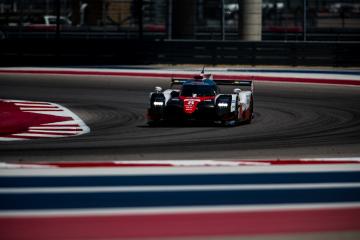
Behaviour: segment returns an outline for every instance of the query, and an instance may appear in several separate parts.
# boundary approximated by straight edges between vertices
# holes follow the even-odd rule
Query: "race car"
[[[253,90],[253,82],[249,80],[215,80],[211,74],[204,74],[203,71],[200,75],[196,75],[193,79],[183,79],[175,78],[171,79],[171,88],[163,91],[161,87],[155,87],[155,91],[150,93],[150,106],[148,110],[148,125],[155,125],[165,121],[174,121],[178,122],[191,121],[207,121],[227,125],[236,125],[240,123],[251,123],[253,116],[254,103]],[[248,86],[250,90],[242,90],[239,88],[234,88],[232,93],[224,94],[220,93],[219,85],[242,86]],[[174,87],[180,84],[180,89]]]

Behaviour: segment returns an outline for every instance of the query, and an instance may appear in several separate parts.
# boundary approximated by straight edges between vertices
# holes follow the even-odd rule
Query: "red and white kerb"
[[[58,104],[47,102],[32,101],[14,100],[0,99],[0,141],[26,140],[30,139],[47,138],[68,137],[81,135],[90,132],[89,127],[75,114],[68,109]]]

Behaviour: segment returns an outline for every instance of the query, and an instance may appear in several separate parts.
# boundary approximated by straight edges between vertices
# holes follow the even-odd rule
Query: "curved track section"
[[[156,84],[167,88],[170,79],[135,78],[102,76],[38,75],[0,75],[0,98],[55,102],[65,106],[78,115],[91,129],[90,134],[64,139],[36,140],[24,142],[0,142],[0,160],[8,161],[35,160],[83,160],[182,159],[263,159],[317,157],[350,157],[359,155],[360,143],[360,87],[299,84],[273,83],[255,82],[255,118],[251,124],[234,127],[203,126],[198,124],[182,126],[147,127],[145,113],[148,106],[148,94]]]

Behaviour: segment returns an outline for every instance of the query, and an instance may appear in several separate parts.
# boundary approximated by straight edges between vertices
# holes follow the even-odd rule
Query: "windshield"
[[[184,85],[181,92],[181,96],[190,97],[196,97],[211,96],[215,96],[216,94],[213,86],[201,85]]]

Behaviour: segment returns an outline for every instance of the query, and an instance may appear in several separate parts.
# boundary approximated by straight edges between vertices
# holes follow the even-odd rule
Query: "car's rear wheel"
[[[243,105],[239,104],[239,100],[237,96],[236,103],[236,108],[235,108],[236,110],[234,120],[235,120],[235,124],[238,125],[240,124],[243,118],[242,115],[242,106]]]
[[[251,123],[253,116],[253,96],[251,96],[250,105],[250,106],[246,113],[244,114],[246,114],[244,123],[249,124]]]

